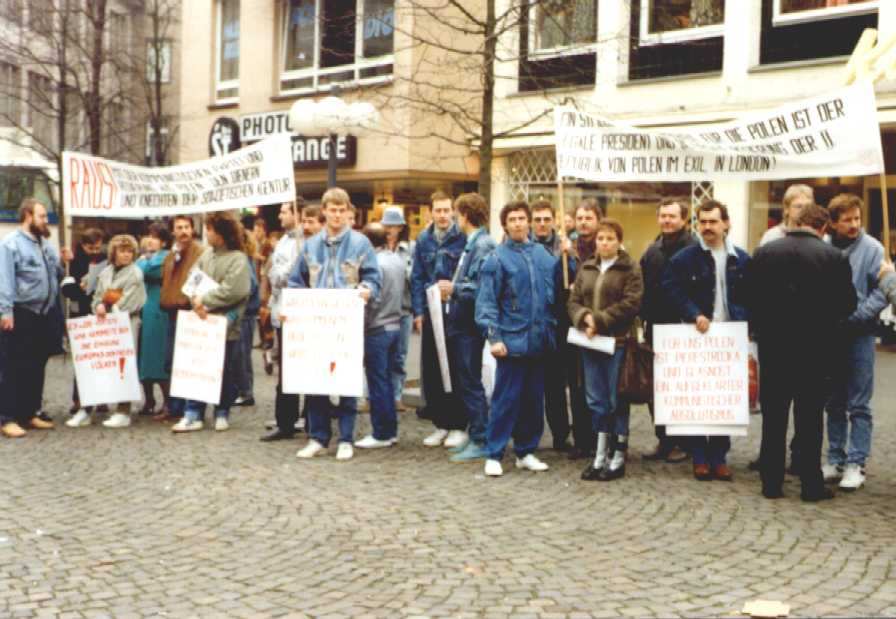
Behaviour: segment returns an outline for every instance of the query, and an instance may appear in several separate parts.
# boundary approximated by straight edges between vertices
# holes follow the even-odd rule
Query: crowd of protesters
[[[354,209],[345,190],[332,187],[315,206],[298,199],[279,208],[280,233],[269,232],[263,217],[242,224],[230,212],[206,215],[203,247],[188,215],[149,225],[143,240],[119,233],[106,243],[100,229],[83,230],[73,252],[51,245],[45,206],[30,198],[19,209],[20,228],[0,242],[0,311],[3,331],[0,424],[7,438],[54,427],[41,406],[46,361],[61,348],[59,293],[69,300],[69,317],[124,312],[131,318],[144,397],[139,413],[174,422],[172,432],[185,433],[204,429],[206,403],[171,396],[170,379],[178,311],[225,316],[228,326],[221,394],[213,412],[215,431],[228,430],[230,407],[256,404],[251,356],[257,328],[266,373],[279,366],[271,431],[262,441],[288,440],[304,429],[309,438],[296,457],[310,458],[327,453],[337,421],[337,460],[352,459],[355,449],[391,448],[397,444],[410,331],[422,334],[420,367],[424,406],[416,413],[434,426],[422,444],[449,449],[451,461],[483,461],[486,476],[501,476],[504,451],[512,441],[516,468],[545,472],[549,466],[536,456],[547,419],[555,449],[587,462],[580,478],[605,482],[625,477],[631,406],[617,391],[626,338],[640,331],[650,345],[653,326],[686,323],[705,334],[713,322],[746,321],[759,348],[762,424],[761,456],[751,466],[760,471],[764,497],[780,498],[786,469],[800,476],[804,501],[819,501],[834,496],[825,483],[836,482],[846,491],[862,487],[871,445],[875,323],[881,310],[896,300],[896,272],[877,241],[862,231],[862,199],[846,193],[819,207],[809,186],[793,185],[784,196],[784,222],[766,233],[753,257],[731,242],[728,207],[712,199],[692,207],[688,198],[665,198],[657,206],[658,236],[638,261],[626,251],[623,226],[603,213],[596,199],[584,199],[560,220],[551,202],[511,202],[499,210],[503,239],[491,238],[487,200],[472,192],[453,198],[439,191],[431,197],[431,222],[411,244],[401,207],[386,207],[380,220],[354,230]],[[282,367],[275,359],[283,344],[282,296],[285,288],[354,289],[365,302],[364,362],[372,432],[355,440],[358,401],[351,397],[284,393]],[[729,436],[670,436],[657,424],[657,448],[643,460],[676,463],[691,459],[695,479],[730,481]],[[103,414],[106,428],[130,426],[131,402],[82,408],[75,383],[68,427],[84,427]],[[440,296],[450,383],[444,382],[427,290],[435,286]],[[569,328],[616,339],[613,353],[577,347],[566,342]],[[212,291],[190,298],[182,291],[189,272],[197,267],[218,284]],[[790,467],[786,467],[786,435],[791,404],[795,413]],[[826,463],[821,463],[826,410],[828,445]],[[489,356],[496,363],[492,381],[482,367]]]

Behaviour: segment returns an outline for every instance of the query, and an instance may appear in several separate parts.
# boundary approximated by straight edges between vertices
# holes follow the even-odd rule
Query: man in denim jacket
[[[487,428],[487,459],[484,471],[487,476],[502,476],[503,470],[500,461],[507,443],[513,437],[517,468],[543,472],[549,467],[534,456],[534,452],[539,443],[544,428],[544,374],[547,355],[554,349],[555,318],[551,310],[554,300],[556,277],[556,260],[539,245],[529,240],[530,210],[526,202],[512,202],[501,208],[500,219],[508,237],[491,255],[483,266],[475,313],[476,322],[490,343],[492,355],[498,360],[491,414]]]
[[[357,289],[366,303],[378,296],[382,282],[380,269],[371,243],[363,234],[353,231],[346,222],[351,200],[342,188],[331,188],[324,193],[321,203],[326,219],[325,229],[305,242],[288,281],[288,288]],[[356,397],[308,395],[309,441],[296,455],[300,458],[311,458],[325,451],[332,436],[331,417],[337,417],[340,435],[336,459],[347,460],[353,457],[353,435],[357,412]]]

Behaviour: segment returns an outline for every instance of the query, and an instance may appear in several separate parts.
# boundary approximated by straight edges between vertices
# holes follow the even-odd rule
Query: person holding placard
[[[192,309],[203,321],[209,313],[225,316],[227,320],[227,328],[223,372],[219,401],[215,408],[215,431],[228,431],[230,408],[237,396],[241,370],[240,349],[240,327],[250,293],[250,268],[245,254],[241,251],[243,240],[243,227],[231,213],[226,211],[207,214],[205,222],[206,240],[210,246],[197,261],[196,266],[218,285],[203,295],[198,294],[192,298]],[[205,403],[194,400],[187,400],[183,418],[171,428],[173,432],[182,433],[202,430]]]
[[[622,226],[616,220],[604,219],[598,224],[596,243],[596,255],[583,263],[578,272],[568,304],[569,315],[573,325],[591,337],[598,335],[615,337],[616,348],[611,354],[589,349],[582,349],[586,402],[593,419],[593,428],[597,438],[595,458],[583,472],[580,478],[590,481],[610,481],[624,476],[629,429],[629,406],[617,406],[617,383],[625,349],[625,339],[629,334],[639,310],[643,293],[643,282],[639,266],[621,247],[623,236]]]
[[[99,320],[104,319],[107,313],[121,312],[129,315],[132,336],[136,339],[139,332],[140,313],[147,298],[142,270],[135,263],[139,248],[136,239],[129,235],[116,235],[108,243],[108,265],[99,275],[92,302],[92,310]],[[102,423],[105,428],[123,428],[131,425],[131,402],[119,402],[115,412]],[[81,409],[65,424],[70,427],[83,427],[91,424],[90,412]]]
[[[351,205],[349,196],[343,189],[334,187],[326,191],[321,199],[326,225],[323,231],[305,242],[287,283],[290,288],[356,289],[365,302],[376,299],[382,285],[382,275],[371,243],[364,235],[354,231],[348,226],[348,213]],[[309,442],[295,454],[302,459],[312,458],[325,452],[332,436],[332,418],[337,417],[339,428],[339,441],[336,457],[339,461],[353,458],[353,437],[357,411],[356,397],[308,395]]]
[[[526,202],[512,202],[501,208],[500,219],[508,238],[486,259],[482,269],[475,310],[476,324],[489,342],[492,354],[497,360],[495,383],[486,435],[487,458],[484,469],[485,475],[495,477],[503,475],[501,460],[508,442],[513,437],[517,468],[533,471],[545,471],[550,467],[534,455],[544,429],[544,365],[555,344],[555,319],[552,313],[557,272],[556,261],[543,248],[529,239],[531,210]]]
[[[694,323],[698,332],[706,334],[712,321],[747,321],[748,317],[745,278],[750,256],[742,249],[734,246],[727,237],[730,221],[726,205],[714,200],[707,200],[697,207],[698,227],[701,238],[700,244],[682,249],[670,259],[663,277],[663,286],[671,303],[677,310],[681,322]],[[731,482],[733,475],[727,463],[727,454],[730,448],[730,436],[697,436],[690,439],[695,479],[702,481],[718,480]]]

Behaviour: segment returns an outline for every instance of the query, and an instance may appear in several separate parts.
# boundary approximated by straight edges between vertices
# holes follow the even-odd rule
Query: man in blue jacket
[[[482,359],[485,340],[475,321],[475,303],[481,280],[481,268],[486,259],[494,250],[496,245],[486,229],[489,213],[488,206],[481,194],[467,193],[458,197],[454,204],[460,229],[466,235],[467,241],[449,288],[449,301],[446,305],[446,334],[452,375],[457,381],[452,385],[469,424],[469,440],[460,452],[451,457],[451,461],[467,461],[485,457],[486,424],[488,417],[488,405],[482,381]]]
[[[500,460],[509,441],[513,436],[517,468],[543,472],[549,468],[534,455],[542,435],[544,424],[544,374],[547,355],[554,349],[555,318],[551,310],[554,302],[556,261],[543,247],[529,240],[530,210],[526,202],[512,202],[501,208],[500,219],[508,237],[483,264],[475,311],[476,322],[490,344],[497,366],[491,413],[487,427],[487,459],[484,471],[487,476],[501,476],[503,472]]]
[[[455,393],[446,393],[442,380],[434,336],[427,303],[426,290],[435,284],[439,286],[442,298],[443,322],[445,317],[445,306],[451,287],[451,281],[467,240],[453,220],[452,199],[440,190],[432,194],[432,223],[418,237],[415,245],[411,278],[411,298],[415,332],[422,332],[421,353],[421,375],[426,406],[421,416],[432,420],[436,430],[424,439],[423,444],[432,447],[443,445],[450,448],[460,447],[468,441],[466,430],[467,419],[460,407]]]
[[[697,208],[700,243],[680,250],[669,261],[663,276],[663,285],[668,300],[677,311],[681,322],[694,323],[699,333],[706,333],[712,321],[746,321],[748,317],[746,302],[745,276],[750,257],[745,251],[734,246],[726,236],[730,227],[727,206],[714,200],[707,200]],[[694,476],[701,481],[717,480],[732,481],[732,474],[726,460],[730,444],[729,436],[691,437]]]
[[[382,277],[372,245],[363,234],[353,231],[347,223],[350,201],[348,194],[342,188],[331,188],[324,193],[321,203],[326,220],[325,229],[305,242],[288,281],[288,288],[356,289],[366,303],[379,295]],[[353,438],[357,409],[356,398],[314,395],[308,395],[309,442],[297,452],[297,458],[313,458],[326,450],[332,435],[331,416],[338,419],[340,437],[336,458],[341,461],[353,458]]]

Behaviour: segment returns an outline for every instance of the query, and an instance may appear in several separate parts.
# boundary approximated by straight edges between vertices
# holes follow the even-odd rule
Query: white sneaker
[[[349,460],[353,457],[353,447],[351,443],[347,442],[339,442],[337,450],[336,459],[344,461]]]
[[[371,435],[368,435],[354,443],[354,446],[363,449],[374,449],[391,447],[397,443],[397,438],[394,438],[386,440],[381,440],[377,439]]]
[[[79,427],[85,427],[91,425],[92,422],[90,414],[84,409],[79,409],[70,419],[66,421],[66,426],[74,428]]]
[[[491,459],[487,459],[485,463],[484,470],[485,476],[498,477],[503,475],[503,469],[500,461]]]
[[[215,421],[215,425],[214,429],[219,432],[226,431],[230,428],[228,419],[224,417],[217,417]]]
[[[309,459],[321,454],[326,451],[326,448],[316,440],[310,439],[306,445],[296,453],[296,458]]]
[[[204,425],[201,420],[189,421],[186,417],[182,417],[171,429],[171,431],[177,433],[181,433],[199,431],[203,429]]]
[[[840,480],[843,476],[844,469],[841,465],[825,464],[821,467],[822,471],[824,482],[834,482]]]
[[[845,491],[854,491],[862,487],[865,481],[865,474],[863,469],[857,464],[847,464],[842,479],[839,484],[839,488]]]
[[[129,427],[131,424],[131,420],[130,415],[122,413],[113,413],[108,419],[103,422],[102,426],[109,428],[120,428]]]
[[[467,433],[461,430],[451,430],[444,441],[443,446],[447,448],[452,448],[464,446],[469,441],[469,437]]]
[[[516,458],[516,468],[520,469],[524,469],[535,472],[542,472],[548,470],[549,466],[540,460],[532,454],[528,454],[522,459]]]
[[[423,445],[429,447],[433,447],[440,446],[445,440],[449,433],[447,430],[441,429],[436,429],[433,433],[426,437],[423,441]]]

